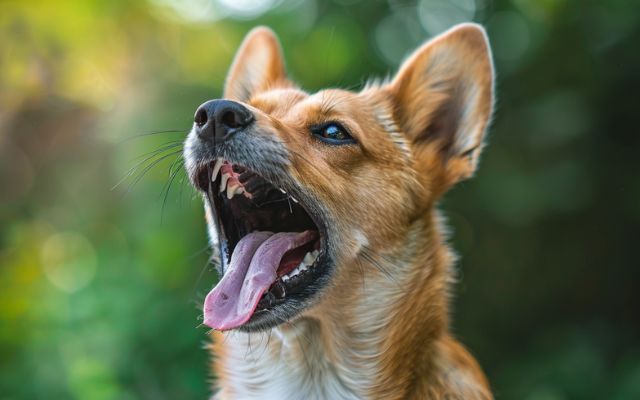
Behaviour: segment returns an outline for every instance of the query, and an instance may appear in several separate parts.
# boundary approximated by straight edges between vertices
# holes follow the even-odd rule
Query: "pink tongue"
[[[235,328],[246,322],[251,316],[265,291],[276,281],[279,264],[283,256],[287,251],[304,245],[317,238],[317,231],[306,231],[301,233],[289,232],[283,232],[274,234],[270,232],[254,232],[247,235],[240,240],[234,249],[228,269],[218,284],[207,296],[204,303],[204,324],[214,329],[223,330]]]

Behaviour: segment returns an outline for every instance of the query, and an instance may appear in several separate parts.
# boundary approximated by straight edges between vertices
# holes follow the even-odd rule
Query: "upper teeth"
[[[224,161],[222,158],[218,158],[214,166],[211,177],[211,181],[214,182],[216,179],[222,165],[223,165]]]
[[[230,175],[225,173],[226,174],[222,174],[220,186],[220,190],[218,191],[222,192],[225,191],[228,179],[230,178]]]
[[[222,173],[219,188],[219,192],[222,193],[226,191],[226,195],[228,199],[232,198],[237,194],[241,194],[245,193],[245,196],[250,198],[250,194],[246,193],[244,187],[236,185],[227,187],[228,182],[231,177],[230,173]],[[223,158],[218,158],[215,163],[212,171],[211,172],[211,182],[215,182],[219,173],[220,173],[222,167],[226,162]],[[277,188],[284,194],[288,194],[283,188]],[[294,202],[298,203],[298,200],[290,196],[289,196]]]
[[[315,260],[315,258],[317,255],[317,250],[315,255],[313,252],[307,253],[304,258],[303,261],[304,264],[308,265],[312,265]]]
[[[243,187],[238,185],[234,186],[231,186],[231,185],[227,187],[227,197],[228,199],[232,199],[233,198],[235,194],[241,194],[244,192],[244,188]]]
[[[281,277],[283,283],[303,272],[313,265],[319,254],[319,250],[314,250],[314,251],[306,253],[301,263],[295,268],[287,274]]]

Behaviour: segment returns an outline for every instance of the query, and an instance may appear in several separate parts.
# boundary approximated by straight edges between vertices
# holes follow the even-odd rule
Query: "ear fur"
[[[256,93],[276,87],[287,87],[292,85],[287,79],[284,60],[279,42],[274,32],[267,27],[261,26],[253,29],[247,34],[235,56],[226,79],[224,97],[229,99],[246,102]]]
[[[478,24],[467,23],[458,25],[426,43],[418,49],[404,62],[399,71],[388,87],[393,99],[396,119],[413,145],[415,160],[420,173],[433,173],[434,168],[441,170],[442,191],[461,179],[470,177],[476,168],[485,132],[492,114],[494,77],[492,61],[487,37],[483,28]]]

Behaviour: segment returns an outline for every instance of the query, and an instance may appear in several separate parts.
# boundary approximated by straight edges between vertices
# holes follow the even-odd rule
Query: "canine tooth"
[[[311,253],[308,253],[304,256],[303,263],[307,265],[312,265],[314,260],[314,259]]]
[[[223,174],[221,180],[220,186],[220,190],[218,191],[223,192],[226,188],[227,182],[230,177],[230,175],[228,174]]]
[[[217,159],[212,172],[212,178],[211,176],[212,183],[216,179],[219,172],[224,162],[225,161],[221,158],[219,158]]]
[[[317,257],[318,253],[317,249],[316,251],[310,252],[306,254],[303,260],[304,263],[309,266],[313,265]]]
[[[238,195],[244,193],[244,188],[240,186],[236,186],[233,192],[232,197],[235,197],[233,196]]]
[[[236,190],[240,187],[238,186],[233,186],[229,185],[227,188],[227,198],[229,199],[233,198],[236,192]]]

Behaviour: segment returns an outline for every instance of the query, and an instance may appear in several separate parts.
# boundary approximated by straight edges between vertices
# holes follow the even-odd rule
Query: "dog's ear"
[[[441,184],[441,191],[445,190],[457,181],[471,176],[475,169],[482,146],[484,134],[492,114],[493,102],[493,66],[487,37],[483,28],[477,24],[466,23],[457,26],[424,44],[407,59],[387,88],[393,101],[396,120],[411,142],[418,173],[428,173]],[[435,171],[440,176],[433,176]]]
[[[254,94],[271,88],[292,86],[287,79],[284,60],[279,42],[274,32],[268,28],[260,26],[253,29],[247,34],[236,54],[226,79],[224,94],[225,98],[246,102]]]

